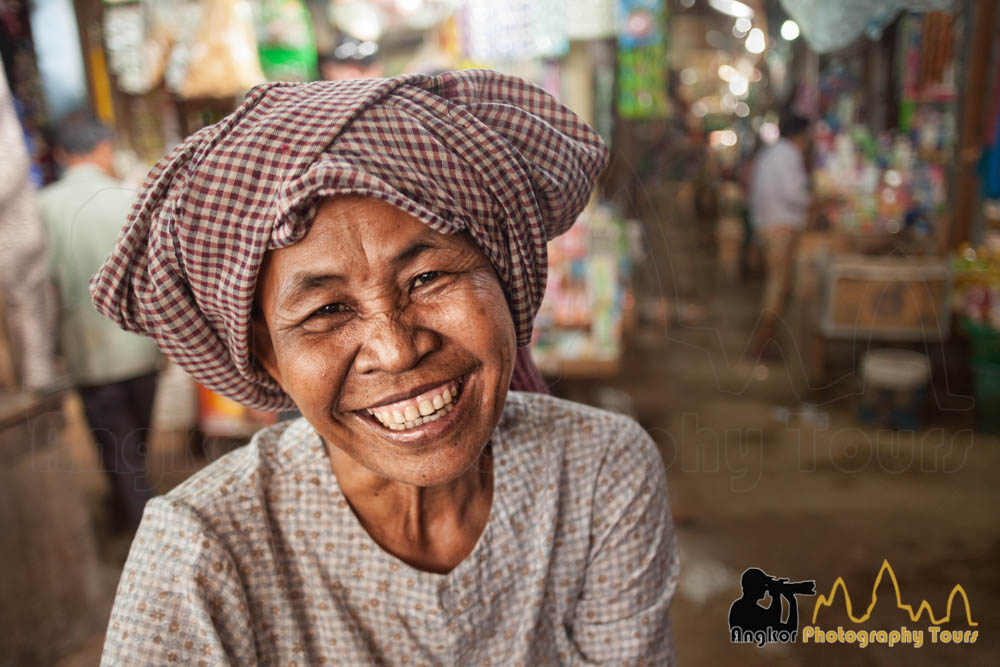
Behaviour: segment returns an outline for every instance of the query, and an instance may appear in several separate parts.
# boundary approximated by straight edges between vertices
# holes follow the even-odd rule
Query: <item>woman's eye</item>
[[[412,284],[413,288],[419,287],[433,281],[441,275],[441,272],[435,271],[431,271],[422,273],[415,277]]]
[[[350,311],[349,307],[342,303],[337,302],[325,305],[314,312],[313,316],[329,316],[344,313]]]

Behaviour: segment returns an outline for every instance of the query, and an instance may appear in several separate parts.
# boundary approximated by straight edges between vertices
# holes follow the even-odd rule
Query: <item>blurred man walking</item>
[[[803,117],[792,115],[782,119],[780,126],[780,138],[774,145],[762,151],[756,161],[751,178],[749,200],[751,221],[763,244],[766,275],[762,311],[754,336],[746,355],[750,360],[756,360],[773,337],[789,291],[798,237],[807,224],[812,199],[809,187],[807,160],[811,141],[810,122]]]
[[[112,250],[136,195],[113,177],[111,130],[88,114],[74,112],[61,121],[55,136],[56,158],[65,171],[61,180],[41,190],[39,205],[50,236],[50,271],[57,284],[60,298],[60,341],[67,368],[82,398],[85,414],[98,446],[102,463],[111,480],[113,520],[117,528],[134,529],[140,521],[144,504],[152,494],[145,470],[145,451],[148,438],[159,354],[153,340],[122,331],[93,308],[88,288],[90,277],[98,270]]]

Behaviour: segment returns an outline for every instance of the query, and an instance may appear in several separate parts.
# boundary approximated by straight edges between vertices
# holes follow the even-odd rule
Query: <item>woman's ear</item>
[[[254,314],[251,319],[251,349],[252,353],[263,368],[281,386],[281,375],[277,365],[275,352],[269,330],[262,314]]]

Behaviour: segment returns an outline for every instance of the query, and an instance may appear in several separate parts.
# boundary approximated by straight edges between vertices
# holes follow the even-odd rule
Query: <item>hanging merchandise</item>
[[[209,98],[228,98],[241,95],[254,86],[264,82],[265,78],[259,63],[251,9],[246,0],[204,0],[199,27],[192,42],[180,59],[184,63],[183,76],[176,90],[185,99]]]
[[[360,0],[331,0],[328,11],[329,20],[335,27],[348,36],[360,41],[376,41],[380,39],[385,31],[387,20],[386,13],[379,4]]]
[[[136,95],[147,93],[161,83],[174,45],[191,39],[196,31],[201,12],[200,3],[190,0],[144,0],[138,3],[107,4],[103,11],[103,33],[109,68],[114,74],[117,87],[124,93]]]
[[[1000,199],[1000,67],[995,66],[1000,59],[1000,52],[996,52],[994,56],[993,70],[995,73],[993,78],[990,98],[991,102],[987,120],[986,143],[980,164],[981,189],[983,197],[993,199]]]
[[[316,79],[318,74],[317,54],[310,13],[302,0],[263,0],[257,25],[258,49],[262,69],[269,81],[311,81]]]
[[[38,138],[39,128],[44,127],[48,120],[42,79],[37,65],[31,33],[28,4],[26,0],[0,0],[0,54],[10,90],[16,102],[17,111],[29,141]],[[32,155],[33,163],[38,166],[38,155]]]
[[[946,204],[947,187],[947,167],[936,160],[952,148],[928,150],[921,143],[921,134],[884,132],[875,137],[864,125],[843,125],[838,129],[824,121],[819,123],[816,132],[814,182],[816,192],[830,202],[823,211],[831,224],[840,231],[856,234],[885,234],[886,240],[905,230],[918,238],[931,238],[935,221],[943,217]]]
[[[957,92],[955,52],[955,18],[948,14],[933,12],[923,15],[909,14],[900,19],[899,28],[901,50],[897,55],[898,68],[901,72],[899,129],[905,131],[920,128],[920,114],[927,110],[933,110],[935,105],[953,102],[957,99]]]
[[[980,167],[981,188],[983,197],[995,199],[1000,199],[1000,133],[995,133],[991,143],[986,146],[981,158]],[[995,122],[1000,119],[1000,114],[997,114]]]
[[[569,38],[573,40],[598,40],[614,37],[614,18],[616,6],[615,0],[577,0],[573,5],[573,11],[567,13],[567,30]]]
[[[617,20],[618,46],[618,92],[617,105],[619,114],[626,118],[654,118],[667,116],[669,109],[667,94],[667,54],[665,30],[666,10],[663,0],[618,0]]]
[[[466,55],[473,61],[483,63],[502,63],[532,59],[561,57],[568,51],[567,24],[567,4],[559,0],[516,0],[506,3],[498,3],[493,0],[467,0],[464,9]]]
[[[879,39],[884,29],[903,11],[952,11],[956,3],[951,0],[781,0],[782,7],[799,26],[810,47],[818,53],[829,53],[848,46],[863,34],[874,40]]]

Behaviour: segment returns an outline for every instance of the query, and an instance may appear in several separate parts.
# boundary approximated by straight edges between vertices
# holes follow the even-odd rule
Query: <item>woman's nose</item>
[[[354,363],[356,372],[367,373],[378,371],[396,373],[408,370],[417,365],[421,359],[437,347],[437,337],[430,331],[403,321],[403,318],[393,314],[381,314],[371,318],[364,334],[364,338]]]

